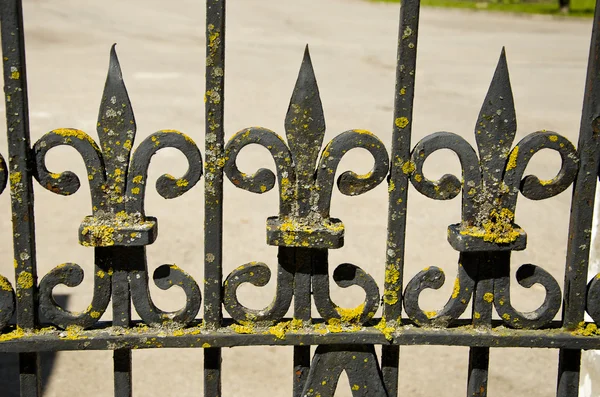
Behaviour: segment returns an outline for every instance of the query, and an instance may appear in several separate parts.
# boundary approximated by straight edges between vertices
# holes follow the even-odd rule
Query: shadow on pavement
[[[2,397],[19,397],[19,366],[17,353],[0,353],[0,388]],[[40,354],[42,383],[42,395],[51,375],[56,357],[56,353],[52,352],[45,352]],[[56,302],[62,307],[66,307],[69,297],[68,295],[55,295]],[[47,322],[42,317],[41,322]]]

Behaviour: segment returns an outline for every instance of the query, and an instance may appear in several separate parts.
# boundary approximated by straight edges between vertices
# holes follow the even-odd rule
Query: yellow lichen
[[[478,312],[474,312],[473,316],[475,319],[479,319],[481,318],[481,314]]]
[[[374,327],[382,332],[387,340],[392,340],[393,336],[394,328],[390,326],[387,325],[385,318],[381,318],[380,322],[376,325]]]
[[[460,282],[458,278],[456,278],[455,281],[453,289],[452,298],[455,299],[459,296],[460,290]]]
[[[349,309],[338,307],[336,307],[336,311],[340,316],[340,320],[344,323],[355,323],[359,321],[364,310],[364,302],[362,304],[353,309]]]
[[[86,337],[82,335],[83,329],[83,327],[75,325],[71,325],[66,328],[66,334],[63,339],[74,340],[81,339],[85,339]]]
[[[16,70],[14,70],[11,72],[10,79],[17,80],[20,78],[20,73]]]
[[[239,334],[250,334],[254,332],[254,324],[250,322],[246,321],[240,321],[240,324],[232,324],[230,327],[233,331]]]
[[[0,290],[8,291],[12,291],[12,287],[10,283],[6,277],[0,276]]]
[[[385,282],[388,284],[396,284],[398,281],[400,277],[400,273],[396,266],[395,266],[391,264],[386,266],[385,277]]]
[[[328,324],[326,327],[329,332],[334,333],[339,333],[343,331],[341,324],[341,319],[332,318],[328,320]]]
[[[585,336],[589,336],[600,335],[600,330],[598,330],[597,325],[593,323],[586,324],[585,322],[580,322],[576,330],[571,333],[574,335]]]
[[[350,388],[354,391],[356,391],[360,389],[360,386],[356,384],[355,384]]]
[[[281,196],[282,201],[286,201],[290,199],[294,199],[297,198],[297,195],[292,188],[289,178],[282,178],[280,182]]]
[[[90,317],[94,318],[95,319],[99,318],[101,315],[101,313],[97,311],[93,311],[91,312],[90,313]]]
[[[185,333],[183,329],[177,329],[172,332],[173,337],[174,336],[181,336],[185,335]]]
[[[397,291],[389,290],[385,290],[384,293],[383,300],[385,304],[392,305],[396,304],[398,301],[398,293]]]
[[[407,126],[409,122],[408,118],[404,117],[400,117],[395,119],[395,124],[398,128],[402,129],[406,127]]]
[[[184,187],[188,186],[189,182],[185,179],[182,178],[177,180],[176,185],[179,187]]]
[[[298,319],[292,319],[294,320],[279,323],[269,328],[268,332],[273,335],[274,335],[279,339],[285,339],[286,334],[291,331],[296,331],[301,328],[303,324],[302,320]]]
[[[502,316],[503,319],[507,321],[510,321],[511,318],[509,314],[508,313],[504,313]]]
[[[138,184],[142,183],[143,177],[142,175],[138,175],[134,177],[132,181],[134,182],[132,183],[136,183]]]
[[[414,175],[414,178],[416,182],[420,183],[422,180],[422,175],[418,174]]]
[[[113,227],[106,225],[97,225],[93,226],[85,226],[82,231],[82,235],[87,236],[89,235],[89,240],[91,240],[94,245],[99,246],[110,246],[114,245],[114,234],[115,230]]]
[[[210,348],[211,346],[210,344],[205,342],[205,343],[202,344],[202,348]]]
[[[138,187],[133,188],[131,190],[132,194],[136,194],[136,195],[140,193],[140,188]]]
[[[416,167],[415,163],[411,161],[407,161],[402,165],[402,169],[403,173],[409,175],[413,173],[415,171]]]
[[[428,317],[426,318],[431,319],[433,318],[437,315],[437,311],[424,311],[424,314]]]
[[[24,271],[20,272],[17,279],[17,283],[20,289],[29,289],[33,287],[33,278],[32,273]]]
[[[22,176],[21,172],[11,172],[9,177],[11,185],[15,185],[21,182]]]
[[[391,180],[389,181],[388,192],[392,193],[395,189],[395,184],[393,180]]]
[[[490,292],[484,293],[483,300],[489,303],[492,303],[494,298],[494,295]]]
[[[559,141],[558,140],[558,136],[556,135],[551,135],[550,137],[549,135],[549,140],[553,142]]]
[[[9,333],[3,334],[0,335],[0,342],[4,342],[20,338],[24,336],[25,335],[24,330],[17,326],[17,328]]]
[[[57,129],[53,130],[54,133],[58,135],[62,136],[66,138],[74,137],[79,139],[81,140],[85,140],[89,142],[94,146],[96,146],[95,142],[88,135],[82,131],[76,129],[66,128],[59,128],[61,129]]]
[[[324,324],[319,323],[319,324],[314,325],[314,331],[317,333],[322,335],[327,333],[327,329],[326,329]]]
[[[131,150],[132,146],[132,142],[131,140],[127,140],[123,143],[123,147],[126,149]]]
[[[511,210],[504,208],[499,211],[495,209],[492,210],[487,220],[482,223],[481,227],[471,226],[465,227],[461,232],[461,234],[481,238],[485,241],[501,244],[507,244],[515,241],[520,236],[520,232],[516,229],[513,228],[514,213]]]
[[[515,168],[517,164],[517,159],[519,150],[519,146],[515,146],[511,153],[506,167],[506,171],[508,171]]]

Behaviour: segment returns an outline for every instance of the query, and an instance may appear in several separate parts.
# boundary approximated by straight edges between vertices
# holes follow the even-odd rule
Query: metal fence
[[[516,119],[506,59],[503,50],[475,126],[476,150],[461,136],[443,131],[429,135],[410,149],[419,13],[419,0],[405,0],[401,8],[392,142],[389,155],[384,142],[366,130],[345,131],[323,146],[325,124],[319,93],[307,47],[285,120],[286,139],[267,129],[253,126],[237,133],[225,143],[223,126],[225,59],[225,0],[207,0],[206,45],[206,122],[204,158],[191,138],[173,129],[156,132],[134,147],[136,125],[114,46],[97,122],[98,143],[81,130],[55,129],[31,145],[29,136],[25,51],[21,0],[2,0],[0,12],[9,161],[0,160],[0,187],[10,182],[14,243],[15,286],[0,275],[0,352],[19,353],[21,396],[40,396],[40,351],[114,350],[114,395],[132,396],[132,349],[203,348],[205,396],[221,396],[221,347],[273,345],[293,347],[293,396],[333,396],[341,373],[345,370],[353,396],[398,396],[399,346],[432,344],[470,347],[467,396],[486,396],[490,347],[559,348],[557,397],[577,396],[582,349],[600,349],[600,335],[595,323],[584,323],[584,313],[600,321],[600,276],[586,284],[595,188],[600,157],[600,13],[595,17],[578,148],[558,133],[543,130],[530,134],[515,145]],[[155,187],[164,198],[178,197],[194,187],[205,173],[205,258],[203,287],[178,266],[160,266],[151,276],[159,288],[181,287],[187,296],[185,306],[177,312],[163,312],[151,301],[145,249],[157,239],[157,219],[145,214],[144,205],[148,167],[153,155],[163,148],[176,148],[186,156],[189,166],[184,176],[161,175]],[[60,145],[72,146],[84,159],[92,201],[92,214],[84,219],[79,230],[79,243],[94,250],[94,292],[91,304],[84,312],[69,312],[52,298],[56,285],[78,286],[85,274],[76,264],[59,265],[38,281],[33,203],[33,180],[56,194],[69,195],[77,191],[82,183],[73,172],[51,173],[44,164],[48,151]],[[328,251],[344,245],[344,224],[329,212],[339,160],[354,147],[368,150],[373,158],[374,168],[363,176],[347,170],[336,181],[340,193],[359,196],[387,180],[389,197],[385,279],[378,282],[358,266],[342,264],[333,271],[333,279],[340,287],[357,286],[365,291],[365,301],[356,308],[340,308],[330,298]],[[279,215],[267,219],[267,243],[278,247],[277,286],[273,302],[262,310],[249,309],[238,302],[237,291],[244,282],[263,287],[273,272],[263,263],[251,262],[222,277],[223,188],[225,177],[238,188],[260,194],[276,188],[279,194]],[[574,184],[565,276],[563,287],[543,268],[530,264],[522,265],[516,273],[517,282],[526,288],[538,283],[547,291],[542,305],[532,313],[515,310],[510,297],[511,251],[526,249],[527,233],[514,222],[518,194],[537,201],[557,195]],[[418,295],[427,288],[439,289],[446,280],[440,268],[430,267],[414,275],[404,275],[405,231],[409,182],[420,193],[436,201],[462,196],[461,221],[448,227],[448,242],[459,254],[458,275],[447,304],[436,312],[421,310]],[[422,172],[426,158],[441,148],[453,151],[460,160],[462,176],[447,175],[432,181]],[[274,159],[275,170],[260,169],[252,175],[243,173],[235,163],[239,152],[250,143],[265,147]],[[554,149],[561,157],[561,167],[551,181],[523,174],[531,158],[542,149]],[[99,321],[112,301],[113,322]],[[142,321],[132,321],[132,304]],[[470,319],[459,318],[471,306]],[[293,318],[284,318],[293,303]],[[382,345],[381,358],[376,354],[375,345]],[[319,317],[310,312],[314,301]],[[382,318],[374,318],[381,304]],[[40,314],[51,323],[41,325]],[[562,306],[561,321],[554,320]]]

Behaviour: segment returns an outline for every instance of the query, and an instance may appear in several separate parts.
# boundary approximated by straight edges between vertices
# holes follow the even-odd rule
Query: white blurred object
[[[581,368],[580,387],[579,395],[582,397],[595,397],[600,396],[600,351],[596,350],[582,352]],[[600,226],[600,184],[596,185],[596,197],[594,211],[592,230],[590,256],[590,264],[588,272],[588,281],[600,272],[600,238],[598,233]],[[586,312],[585,317],[585,321],[593,321]]]

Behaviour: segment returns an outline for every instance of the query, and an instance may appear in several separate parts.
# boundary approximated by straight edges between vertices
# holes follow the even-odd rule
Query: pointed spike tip
[[[310,69],[312,69],[312,62],[310,54],[309,46],[308,43],[305,47],[305,52],[304,50],[303,58],[301,66],[301,70],[306,65],[310,66]]]
[[[290,102],[285,120],[286,136],[296,164],[303,174],[309,175],[313,171],[322,143],[325,131],[325,124],[322,105],[320,97],[316,78],[310,56],[308,46],[305,49],[304,56]]]
[[[129,153],[131,147],[115,147],[115,142],[128,142],[133,143],[135,130],[135,121],[130,101],[123,78],[120,65],[115,48],[116,44],[111,45],[109,66],[99,110],[98,118],[97,129],[103,150],[107,158],[112,155],[116,156],[120,154]]]
[[[475,136],[483,168],[484,179],[497,180],[501,177],[501,173],[505,168],[505,162],[516,133],[517,126],[514,102],[505,51],[503,47],[489,87],[479,114],[475,129]]]
[[[121,80],[122,80],[122,73],[119,60],[116,51],[116,43],[114,43],[111,47],[110,53],[109,66],[108,78],[115,75]]]
[[[504,45],[501,50],[501,53],[499,58],[498,65],[502,64],[507,65],[506,52]]]

